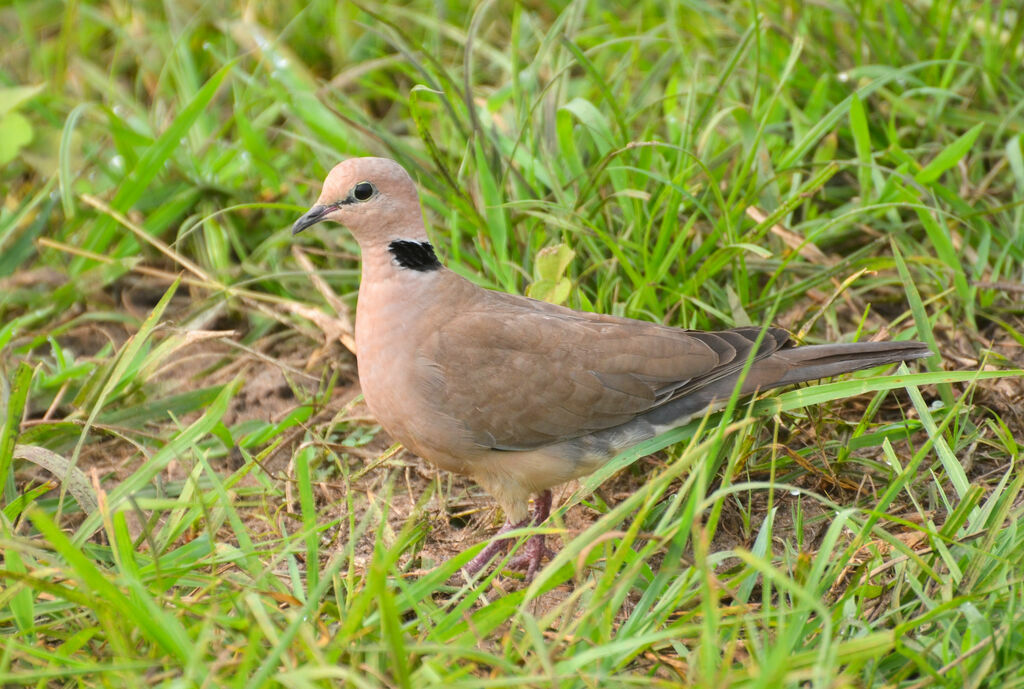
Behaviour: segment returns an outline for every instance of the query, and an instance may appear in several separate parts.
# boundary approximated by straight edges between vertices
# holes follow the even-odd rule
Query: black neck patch
[[[395,261],[400,267],[422,272],[437,270],[442,267],[430,243],[405,240],[394,240],[388,246],[388,250],[393,256]]]

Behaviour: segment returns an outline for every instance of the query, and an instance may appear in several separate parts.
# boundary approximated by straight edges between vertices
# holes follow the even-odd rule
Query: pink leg
[[[525,580],[531,582],[545,557],[554,557],[555,553],[546,546],[544,535],[539,534],[530,537],[524,545],[523,552],[516,555],[508,565],[509,569],[520,570],[525,570]],[[550,490],[545,490],[535,498],[533,525],[540,526],[549,517],[552,505],[552,495]]]
[[[544,557],[552,557],[555,553],[545,546],[544,535],[536,535],[529,538],[523,547],[523,551],[513,558],[508,567],[515,570],[525,570],[527,582],[531,580],[538,570]],[[549,516],[552,504],[552,493],[546,489],[535,498],[533,517],[514,524],[507,521],[495,536],[532,524],[539,527]],[[511,544],[511,539],[496,538],[463,568],[470,575],[476,574],[499,553],[504,553]]]
[[[468,563],[463,568],[468,574],[473,575],[479,571],[497,555],[505,552],[510,545],[510,539],[504,539],[496,538]],[[510,531],[527,526],[530,520],[525,519],[518,523],[513,524],[507,520],[495,536],[497,536]]]

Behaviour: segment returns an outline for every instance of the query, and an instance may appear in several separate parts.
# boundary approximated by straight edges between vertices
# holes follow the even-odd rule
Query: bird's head
[[[345,225],[361,245],[390,242],[396,240],[426,240],[416,187],[412,179],[402,166],[390,159],[366,157],[346,160],[335,166],[328,175],[316,204],[295,222],[292,229],[294,235],[321,221],[330,220]]]

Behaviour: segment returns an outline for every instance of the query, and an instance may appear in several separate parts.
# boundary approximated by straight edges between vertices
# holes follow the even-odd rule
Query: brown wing
[[[435,396],[433,404],[459,421],[476,444],[496,449],[524,450],[574,438],[619,425],[682,395],[741,370],[760,332],[757,328],[711,333],[686,331],[641,321],[577,312],[527,298],[487,291],[468,308],[441,325],[427,338],[419,352],[419,363],[431,371],[430,394]],[[786,331],[770,329],[756,358],[768,356],[789,342]]]

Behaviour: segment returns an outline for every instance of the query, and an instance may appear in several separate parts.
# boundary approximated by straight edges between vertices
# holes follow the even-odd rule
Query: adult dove
[[[502,532],[529,524],[529,498],[536,493],[532,523],[539,524],[549,516],[552,487],[590,473],[627,448],[683,423],[730,398],[749,358],[753,360],[738,390],[744,394],[931,355],[925,343],[906,341],[795,346],[787,332],[778,328],[763,329],[751,327],[715,332],[690,331],[639,320],[579,311],[528,298],[480,288],[442,266],[426,234],[415,183],[399,163],[379,157],[344,160],[330,171],[316,204],[293,224],[293,235],[327,219],[341,223],[351,231],[361,248],[362,264],[355,331],[359,379],[367,405],[384,429],[408,449],[442,469],[471,476],[496,499],[507,517]],[[533,536],[510,565],[532,578],[548,551],[541,536]],[[508,544],[496,538],[465,567],[474,574]]]

